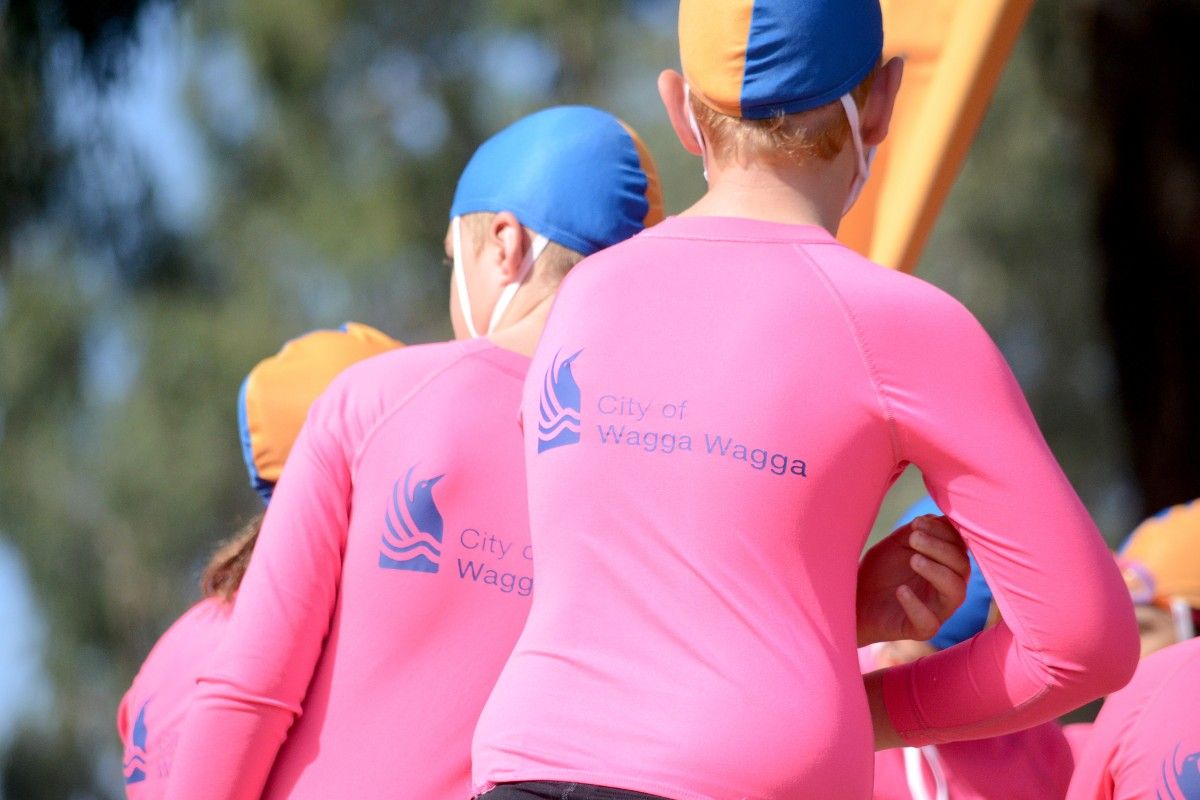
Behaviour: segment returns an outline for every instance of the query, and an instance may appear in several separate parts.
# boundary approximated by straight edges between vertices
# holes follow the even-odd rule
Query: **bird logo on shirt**
[[[1200,752],[1195,752],[1187,755],[1180,764],[1178,756],[1181,748],[1181,743],[1176,745],[1170,761],[1170,771],[1166,759],[1162,764],[1163,791],[1157,792],[1158,800],[1200,800]],[[1172,782],[1178,790],[1178,794],[1172,790]]]
[[[561,351],[555,357],[545,376],[540,406],[540,418],[538,428],[538,453],[556,448],[576,444],[580,441],[581,392],[572,371],[572,365],[582,352],[582,349],[560,362]]]
[[[148,734],[146,722],[146,711],[149,701],[148,699],[141,707],[131,733],[131,744],[133,752],[124,764],[125,785],[130,785],[140,783],[146,780],[146,753]]]
[[[433,488],[446,476],[443,474],[413,482],[415,466],[410,468],[403,479],[394,482],[385,513],[385,530],[382,535],[379,562],[380,568],[427,573],[438,573],[444,531],[444,522],[433,495]]]

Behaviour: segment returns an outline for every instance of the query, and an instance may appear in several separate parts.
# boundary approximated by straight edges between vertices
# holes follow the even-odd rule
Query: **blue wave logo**
[[[581,392],[572,372],[572,365],[582,352],[581,350],[560,362],[561,352],[556,355],[545,377],[540,404],[540,417],[538,429],[538,453],[561,447],[576,444],[580,441]]]
[[[1200,752],[1190,753],[1179,763],[1179,753],[1181,744],[1177,744],[1169,764],[1165,759],[1162,763],[1163,790],[1156,793],[1158,800],[1200,800]],[[1179,790],[1177,794],[1172,788],[1172,784]]]
[[[395,482],[385,516],[386,529],[381,538],[382,547],[379,556],[379,566],[383,568],[428,573],[438,573],[442,545],[444,522],[433,496],[433,488],[445,475],[440,475],[413,483],[414,465],[405,476],[402,487],[400,479]]]
[[[140,709],[132,731],[131,739],[132,753],[124,763],[124,779],[125,785],[137,784],[146,780],[146,755],[148,732],[145,719],[149,699],[140,707]]]

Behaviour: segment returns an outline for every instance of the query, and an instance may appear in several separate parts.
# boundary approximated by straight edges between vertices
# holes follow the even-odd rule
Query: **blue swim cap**
[[[968,580],[965,600],[960,608],[944,622],[930,642],[937,650],[942,650],[966,640],[982,631],[986,626],[990,612],[993,595],[973,554],[968,553],[972,573]],[[908,509],[896,522],[895,529],[904,526],[917,517],[925,515],[942,515],[941,511],[931,497],[925,496]]]
[[[663,219],[663,202],[657,171],[649,152],[633,130],[611,114],[590,107],[568,106],[547,109],[524,118],[487,140],[474,154],[460,178],[450,213],[451,219],[477,212],[512,212],[526,227],[567,248],[587,256],[622,241]]]
[[[749,119],[765,119],[776,115],[802,112],[834,102],[857,87],[878,63],[883,49],[883,22],[879,0],[682,0],[678,16],[682,67],[692,91],[711,108],[727,115]]]

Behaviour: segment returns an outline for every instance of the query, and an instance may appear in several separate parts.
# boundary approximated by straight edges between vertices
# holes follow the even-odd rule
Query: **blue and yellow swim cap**
[[[1200,500],[1164,509],[1138,526],[1120,549],[1120,559],[1127,585],[1136,603],[1155,603],[1167,606],[1172,598],[1181,598],[1192,608],[1200,609]]]
[[[945,649],[973,637],[986,628],[990,614],[993,594],[973,554],[968,552],[971,570],[963,603],[941,626],[930,642],[938,650]],[[943,514],[931,497],[925,496],[906,511],[894,525],[899,529],[919,516]]]
[[[663,201],[657,169],[647,149],[634,130],[609,113],[585,106],[552,107],[524,118],[487,140],[478,148],[461,176],[450,213],[452,219],[473,213],[510,211],[526,227],[563,246],[587,256],[622,241],[659,222],[663,216]]]
[[[765,119],[781,114],[799,113],[831,103],[849,93],[867,77],[882,56],[883,26],[879,0],[680,0],[679,32],[683,72],[691,89],[706,105],[728,116],[750,119]]]
[[[354,363],[402,346],[399,342],[368,326],[356,323],[347,323],[337,330],[319,330],[287,342],[278,354],[259,362],[243,381],[238,398],[238,422],[243,455],[252,485],[265,502],[269,501],[291,449],[305,421],[310,406],[337,375]]]

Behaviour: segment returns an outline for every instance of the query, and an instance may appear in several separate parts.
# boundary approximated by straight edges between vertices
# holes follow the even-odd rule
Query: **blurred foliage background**
[[[673,0],[501,0],[462,2],[355,0],[0,0],[0,629],[0,798],[120,798],[120,756],[113,725],[117,700],[158,634],[197,597],[197,574],[211,548],[257,508],[239,457],[233,400],[245,371],[292,335],[355,318],[413,342],[449,337],[441,242],[457,173],[480,140],[526,112],[557,102],[587,102],[610,109],[642,131],[662,168],[669,210],[679,211],[702,191],[699,165],[675,144],[653,85],[659,69],[677,65]],[[1200,188],[1189,44],[1200,36],[1200,5],[1192,0],[1040,0],[919,271],[970,306],[1007,353],[1055,452],[1106,535],[1116,543],[1144,513],[1200,494],[1200,432],[1188,413],[1198,405]],[[922,490],[909,474],[888,499],[879,529]]]

